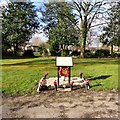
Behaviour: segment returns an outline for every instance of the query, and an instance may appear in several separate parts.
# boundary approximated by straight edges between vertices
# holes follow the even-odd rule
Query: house
[[[35,52],[39,52],[40,51],[39,46],[32,45],[32,50]]]

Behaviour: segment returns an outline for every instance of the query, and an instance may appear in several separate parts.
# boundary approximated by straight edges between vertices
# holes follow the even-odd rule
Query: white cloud
[[[46,41],[49,39],[45,37],[44,33],[39,33],[41,34],[37,33],[35,34],[34,34],[30,40],[31,41],[32,41],[37,37],[41,38],[39,39],[41,40],[46,42]]]
[[[37,2],[42,3],[43,2],[47,2],[49,0],[31,0],[31,2]]]
[[[41,12],[37,12],[39,11],[36,12],[38,17],[41,18],[42,16]]]
[[[8,0],[0,0],[0,6],[7,5],[7,3],[10,1]]]

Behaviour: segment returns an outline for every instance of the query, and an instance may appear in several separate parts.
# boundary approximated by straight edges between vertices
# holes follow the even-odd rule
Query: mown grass
[[[55,64],[55,58],[30,58],[26,59],[3,59],[2,62],[2,92],[8,94],[13,94],[20,93],[18,94],[32,93],[36,92],[35,90],[35,86],[37,85],[40,78],[43,77],[43,76],[45,72],[49,72],[49,76],[47,77],[57,77],[57,68]],[[97,90],[101,90],[118,89],[118,60],[116,59],[86,59],[74,58],[73,61],[73,66],[71,69],[71,76],[79,76],[79,72],[81,71],[84,72],[84,76],[89,79],[90,79],[91,89]]]

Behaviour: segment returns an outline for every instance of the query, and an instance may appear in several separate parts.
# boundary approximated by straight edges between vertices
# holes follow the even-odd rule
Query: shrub
[[[95,53],[95,57],[101,57],[99,58],[106,57],[110,56],[110,54],[109,50],[105,50],[101,49],[102,50],[97,50]]]
[[[71,55],[74,56],[80,56],[80,51],[79,53],[76,49],[76,51],[72,51]]]
[[[43,49],[42,52],[39,53],[43,56],[48,56],[48,52],[47,49]]]
[[[91,51],[90,50],[86,50],[85,53],[85,58],[90,58],[94,57],[94,53]]]
[[[61,56],[69,56],[69,50],[62,50],[61,52]]]
[[[17,56],[23,56],[23,52],[17,52]]]
[[[8,50],[3,50],[2,52],[2,56],[10,56],[14,55],[13,51],[10,49],[6,49]]]
[[[24,50],[23,56],[26,57],[34,57],[33,51],[31,50],[26,50],[25,52]]]
[[[48,56],[48,53],[47,48],[45,43],[41,43],[43,44],[40,44],[39,49],[40,51],[40,55],[44,56]]]
[[[61,56],[61,52],[59,52],[54,50],[50,50],[51,57],[52,56]]]
[[[117,53],[118,56],[116,57],[120,57],[120,53]]]
[[[120,53],[113,53],[112,57],[120,57]]]

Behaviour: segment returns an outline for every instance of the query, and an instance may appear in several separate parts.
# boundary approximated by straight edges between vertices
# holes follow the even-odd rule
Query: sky
[[[9,0],[0,0],[0,6],[1,6],[7,3]]]

